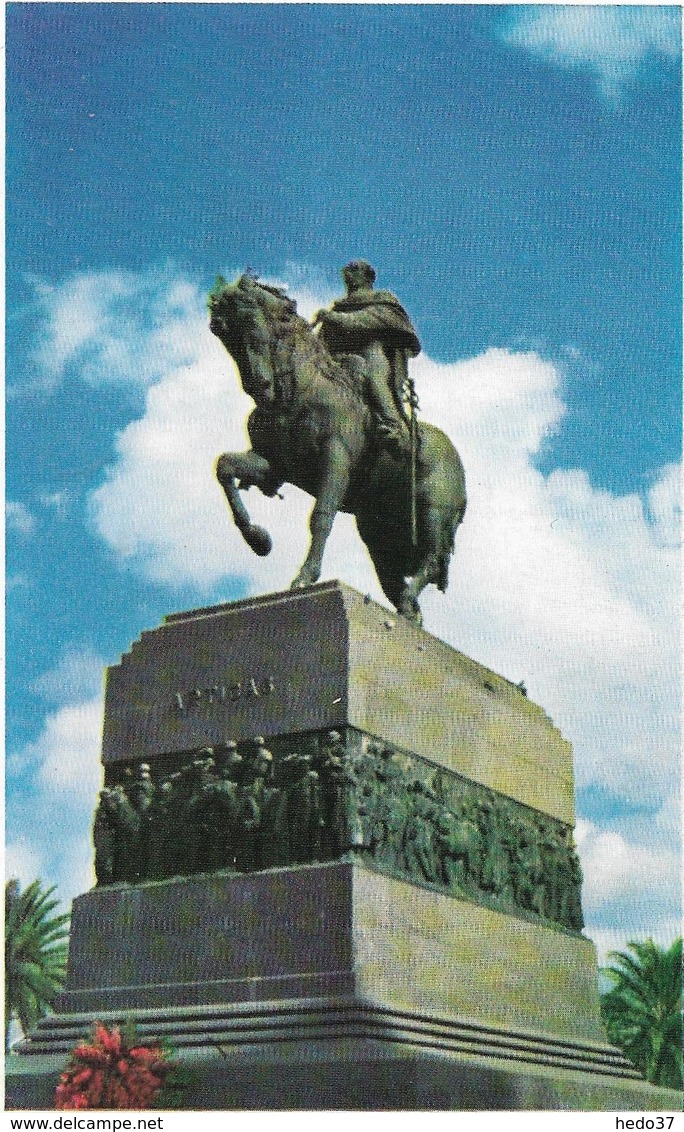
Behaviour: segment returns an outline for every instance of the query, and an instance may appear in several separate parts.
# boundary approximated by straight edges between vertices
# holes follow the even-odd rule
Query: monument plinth
[[[196,1070],[192,1104],[196,1108],[468,1108],[671,1109],[677,1095],[647,1086],[621,1053],[608,1044],[601,1026],[593,944],[581,934],[580,873],[572,837],[574,820],[571,749],[548,718],[519,688],[337,581],[298,590],[172,616],[138,641],[108,673],[103,748],[106,787],[95,824],[97,887],[74,902],[67,983],[55,1009],[22,1046],[8,1091],[9,1107],[50,1107],[50,1090],[66,1053],[94,1021],[134,1016],[143,1035],[167,1036]]]
[[[154,759],[222,742],[227,735],[239,742],[260,735],[272,738],[349,726],[398,746],[570,824],[574,822],[572,751],[543,711],[523,695],[519,688],[426,632],[337,581],[167,617],[161,628],[143,634],[118,665],[108,669],[103,746],[104,765]]]

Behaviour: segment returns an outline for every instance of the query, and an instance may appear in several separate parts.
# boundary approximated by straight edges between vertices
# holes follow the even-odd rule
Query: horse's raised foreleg
[[[349,484],[350,467],[349,454],[345,446],[340,441],[328,443],[322,477],[309,523],[311,538],[308,554],[290,588],[298,588],[315,583],[320,577],[324,550],[335,517],[341,506]]]
[[[272,539],[264,528],[252,523],[239,493],[238,481],[241,488],[257,486],[265,495],[273,496],[281,484],[274,475],[271,466],[267,460],[252,450],[245,453],[225,453],[218,458],[216,466],[216,475],[224,491],[236,525],[250,547],[257,555],[262,556],[269,554],[272,548]]]

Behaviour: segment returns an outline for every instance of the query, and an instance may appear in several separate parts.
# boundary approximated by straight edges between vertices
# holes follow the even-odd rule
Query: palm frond
[[[626,951],[609,953],[613,965],[602,970],[611,985],[601,998],[602,1015],[610,1040],[620,1047],[650,1082],[673,1088],[682,1088],[682,941],[680,937],[667,949],[661,948],[650,939],[643,941],[629,941]]]
[[[6,883],[5,896],[5,1041],[7,1046],[9,1025],[13,1017],[18,1018],[25,1033],[31,1029],[49,1009],[65,978],[67,951],[64,941],[68,934],[69,915],[64,913],[52,914],[60,903],[54,896],[55,888],[43,889],[40,880],[32,881],[22,892],[16,879]]]

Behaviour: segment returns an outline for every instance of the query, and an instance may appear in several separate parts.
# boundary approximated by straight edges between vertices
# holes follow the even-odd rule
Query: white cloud
[[[23,535],[30,535],[34,533],[36,525],[36,521],[34,516],[26,505],[20,502],[7,500],[5,506],[6,518],[6,522],[8,530],[17,532]]]
[[[26,833],[10,842],[8,849],[8,867],[26,883],[39,876],[46,885],[56,885],[58,897],[66,904],[94,884],[93,859],[90,831],[101,779],[100,750],[102,722],[102,699],[100,695],[88,700],[67,703],[46,717],[43,728],[36,741],[8,758],[8,780],[30,770],[32,783],[13,804],[12,822],[15,827],[22,823]],[[57,689],[57,675],[51,685],[49,675],[44,678],[46,685]]]
[[[22,889],[26,887],[34,880],[43,874],[43,861],[39,850],[36,845],[30,842],[25,838],[18,838],[6,845],[5,856],[5,880],[18,879]]]
[[[582,820],[577,822],[576,837],[584,872],[583,900],[586,916],[598,923],[612,922],[617,907],[632,906],[635,920],[642,921],[645,917],[652,923],[662,919],[677,901],[680,893],[678,853],[676,842],[667,847],[655,849],[632,844],[619,832],[601,829],[594,823]]]
[[[511,45],[523,48],[544,61],[574,70],[587,70],[594,73],[604,94],[610,98],[618,97],[626,85],[631,84],[650,59],[673,61],[679,57],[681,29],[679,9],[674,7],[614,4],[593,6],[573,5],[533,5],[516,7],[511,10],[502,29],[502,39]]]
[[[193,583],[206,591],[228,577],[254,577],[254,557],[233,528],[224,496],[214,474],[215,459],[222,451],[241,451],[249,447],[243,422],[253,405],[238,389],[232,364],[206,330],[201,337],[200,356],[195,365],[171,372],[165,380],[148,391],[145,417],[129,425],[117,439],[118,462],[109,470],[106,482],[91,496],[92,512],[98,531],[124,559],[132,560],[148,577],[174,585]],[[296,571],[297,557],[303,557],[306,502],[301,494],[295,509],[279,500],[267,501],[252,491],[245,497],[256,518],[280,532],[273,556],[265,561],[259,584],[280,589]],[[286,536],[283,526],[287,518],[292,528]]]
[[[599,965],[604,966],[612,965],[613,960],[611,952],[625,952],[630,941],[641,941],[650,937],[659,947],[668,948],[682,933],[682,923],[680,918],[669,917],[654,923],[650,918],[637,922],[628,930],[587,927],[584,934],[588,934],[596,946]]]
[[[650,844],[638,844],[615,830],[604,830],[594,823],[581,819],[577,821],[576,838],[584,875],[582,898],[586,922],[585,932],[596,944],[601,965],[611,961],[608,952],[624,950],[629,941],[651,937],[659,946],[669,947],[675,938],[682,934],[681,904],[680,817],[668,799],[653,823],[669,830],[669,838],[654,837]]]
[[[43,493],[39,495],[39,501],[43,507],[52,512],[57,518],[61,520],[67,517],[72,499],[72,494],[66,490],[59,490],[61,491]]]
[[[5,589],[6,595],[11,591],[28,588],[31,586],[31,582],[27,576],[20,574],[14,574],[12,575],[8,575],[5,579]]]
[[[648,495],[648,508],[654,527],[654,536],[664,546],[678,546],[681,542],[681,494],[682,484],[681,467],[673,464],[664,468],[660,477],[653,485]]]
[[[88,647],[79,650],[71,648],[67,649],[54,669],[40,676],[33,684],[33,690],[50,700],[60,703],[77,701],[101,695],[104,669],[102,659]]]
[[[43,370],[40,385],[55,385],[69,367],[75,367],[81,379],[95,386],[120,383],[144,386],[159,379],[173,365],[180,364],[194,353],[197,322],[203,319],[204,300],[192,284],[177,279],[169,269],[141,275],[120,271],[86,273],[69,278],[56,285],[36,284],[36,297],[43,316],[44,332],[39,336],[35,358]]]
[[[39,782],[42,788],[50,793],[68,795],[71,800],[91,803],[95,798],[100,778],[99,754],[102,722],[102,702],[99,696],[89,701],[68,704],[46,718],[44,729],[36,741],[25,748],[25,757],[37,764]]]
[[[556,369],[535,354],[490,350],[485,355],[452,365],[439,365],[423,355],[413,363],[423,417],[439,422],[461,450],[468,480],[469,508],[457,537],[448,595],[428,592],[423,599],[426,628],[512,680],[525,679],[531,698],[541,703],[574,746],[577,785],[597,784],[626,801],[643,803],[655,811],[674,794],[679,775],[679,560],[677,548],[678,469],[669,465],[655,477],[645,506],[637,495],[619,496],[596,490],[582,470],[558,470],[545,477],[535,467],[536,456],[565,414]],[[266,500],[253,489],[243,497],[254,519],[268,528],[275,539],[272,556],[257,560],[237,533],[212,469],[219,452],[247,448],[244,421],[253,404],[241,393],[232,361],[196,314],[199,301],[187,311],[183,339],[193,342],[194,355],[170,366],[147,391],[145,413],[118,435],[116,460],[89,501],[95,529],[132,569],[168,586],[193,585],[205,601],[226,600],[242,578],[249,593],[284,589],[298,569],[307,547],[306,521],[312,500],[291,486],[284,489],[285,501]],[[615,895],[611,915],[629,917],[628,904],[654,885],[671,895],[653,863],[647,830],[629,847],[604,829],[585,848],[588,894],[596,893],[602,884]],[[348,516],[337,519],[325,558],[323,577],[340,577],[361,591],[381,596],[370,563]],[[627,884],[627,861],[632,848],[640,853],[633,891]],[[52,721],[52,746],[58,749],[57,723]],[[60,723],[84,726],[77,715]],[[44,758],[54,775],[60,761]]]

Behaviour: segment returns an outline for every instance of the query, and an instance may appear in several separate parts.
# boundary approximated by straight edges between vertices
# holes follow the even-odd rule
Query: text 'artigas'
[[[269,695],[275,688],[273,677],[259,678],[249,677],[244,680],[223,684],[216,683],[206,687],[196,687],[189,690],[177,691],[174,696],[174,708],[181,713],[186,714],[205,706],[226,702],[258,698]]]

